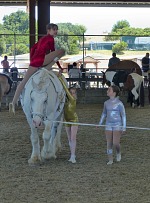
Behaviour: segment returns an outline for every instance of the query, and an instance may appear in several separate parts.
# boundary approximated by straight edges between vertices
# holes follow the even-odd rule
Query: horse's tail
[[[142,80],[139,90],[139,101],[141,106],[144,107],[145,99],[144,95],[145,97],[144,92],[144,83]]]

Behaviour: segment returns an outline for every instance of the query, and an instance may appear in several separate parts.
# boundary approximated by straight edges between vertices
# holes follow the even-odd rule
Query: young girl
[[[100,120],[99,125],[102,125],[103,122],[106,117],[106,123],[105,132],[107,143],[107,147],[108,163],[107,162],[108,165],[113,164],[113,146],[115,147],[116,151],[116,159],[118,162],[121,161],[120,139],[122,133],[125,133],[126,129],[126,116],[125,109],[123,103],[119,100],[118,96],[120,91],[118,86],[110,86],[107,91],[107,96],[109,96],[111,98],[105,102],[104,105],[103,111]]]
[[[78,117],[76,111],[76,101],[77,97],[76,93],[76,89],[71,87],[68,89],[64,81],[61,76],[58,76],[66,92],[67,97],[64,109],[64,118],[66,122],[78,122]],[[76,137],[78,129],[78,125],[74,124],[65,124],[66,131],[68,139],[71,155],[69,160],[67,160],[73,163],[76,163],[76,158],[75,154],[76,148]]]
[[[61,50],[55,50],[55,47],[54,38],[57,34],[58,30],[58,26],[55,24],[51,23],[46,26],[47,34],[47,35],[42,37],[32,48],[30,54],[30,64],[25,76],[24,77],[20,84],[18,86],[13,99],[12,103],[10,103],[9,107],[9,111],[15,113],[15,104],[16,104],[21,93],[25,85],[29,79],[37,70],[43,66],[49,65],[48,66],[47,68],[49,71],[56,62],[58,66],[61,70],[62,69],[58,61],[64,54],[65,53],[64,50],[60,49]]]

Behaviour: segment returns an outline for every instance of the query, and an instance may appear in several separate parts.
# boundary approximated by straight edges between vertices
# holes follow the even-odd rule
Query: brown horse
[[[0,112],[1,110],[1,106],[3,97],[9,93],[11,89],[12,83],[13,83],[11,79],[5,74],[1,74],[0,72]],[[6,96],[6,105],[8,108],[8,99]]]

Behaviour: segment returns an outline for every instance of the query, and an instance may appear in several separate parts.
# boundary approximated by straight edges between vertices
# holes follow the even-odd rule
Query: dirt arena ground
[[[57,159],[48,161],[44,165],[33,167],[29,166],[27,162],[31,153],[30,130],[24,114],[20,108],[18,109],[15,117],[10,116],[7,109],[3,108],[2,112],[0,112],[0,203],[146,203],[150,202],[150,146],[150,131],[146,130],[127,129],[127,134],[121,138],[122,159],[120,163],[115,163],[111,166],[106,165],[107,161],[106,148],[106,143],[103,128],[99,128],[80,125],[77,138],[77,164],[72,164],[67,161],[69,157],[69,150],[64,126],[62,132],[62,151],[57,154]],[[150,105],[140,109],[132,109],[126,106],[127,120],[127,126],[134,126],[150,128]],[[97,124],[102,110],[102,105],[87,105],[79,104],[77,108],[78,115],[81,123],[88,123]]]

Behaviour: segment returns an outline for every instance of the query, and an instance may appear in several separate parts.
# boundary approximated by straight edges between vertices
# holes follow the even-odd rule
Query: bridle
[[[35,90],[32,90],[30,93],[30,106],[31,118],[32,118],[36,116],[40,117],[42,121],[47,120],[46,111],[46,107],[48,100],[48,96],[47,89],[44,91],[39,92]],[[41,94],[46,93],[46,99],[43,105],[44,105],[43,115],[41,112],[33,112],[32,106],[32,102],[31,95],[34,91],[38,92],[38,94]]]

